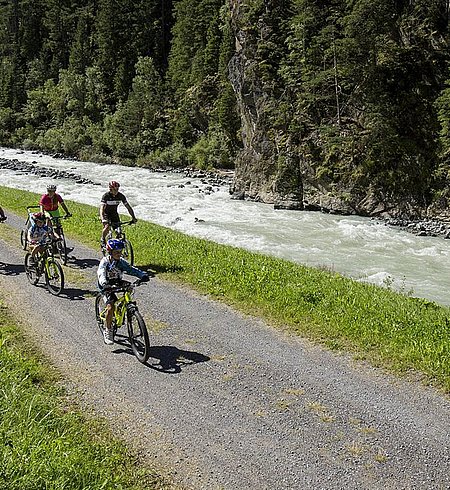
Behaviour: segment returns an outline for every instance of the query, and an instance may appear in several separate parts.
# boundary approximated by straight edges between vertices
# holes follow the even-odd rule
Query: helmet
[[[40,212],[36,212],[35,214],[34,212],[32,216],[34,221],[40,221],[45,222],[46,219],[44,213]]]
[[[118,250],[122,251],[125,247],[125,243],[121,240],[115,239],[109,239],[106,244],[106,248],[109,253]]]
[[[119,189],[120,185],[117,181],[111,181],[110,180],[109,185],[110,188]]]
[[[56,185],[50,184],[47,187],[47,191],[56,191]]]

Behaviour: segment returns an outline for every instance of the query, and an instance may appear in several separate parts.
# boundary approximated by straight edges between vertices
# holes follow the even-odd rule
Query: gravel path
[[[151,358],[146,366],[137,362],[125,341],[109,346],[104,345],[95,323],[92,292],[95,288],[95,273],[99,254],[76,243],[66,272],[68,287],[61,297],[52,297],[41,284],[34,288],[26,279],[17,231],[6,226],[21,228],[22,220],[11,216],[0,232],[2,251],[0,285],[8,304],[20,315],[39,345],[66,377],[78,400],[110,419],[114,432],[137,445],[143,458],[166,468],[166,472],[180,487],[197,489],[450,489],[450,400],[432,389],[402,380],[354,360],[348,356],[329,352],[308,342],[279,332],[257,319],[246,317],[221,304],[210,300],[186,288],[155,279],[137,290],[136,296],[141,311],[153,329]]]

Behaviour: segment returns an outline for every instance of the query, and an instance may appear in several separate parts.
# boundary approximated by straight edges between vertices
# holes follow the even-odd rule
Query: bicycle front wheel
[[[60,294],[64,287],[64,276],[62,268],[60,264],[51,257],[47,259],[45,267],[45,276],[46,284],[47,288],[51,294],[56,295]]]
[[[37,264],[33,263],[32,262],[31,257],[31,253],[27,253],[25,257],[24,265],[26,274],[29,281],[32,285],[36,285],[39,280],[39,276],[37,272]]]
[[[148,332],[144,319],[138,310],[135,309],[128,312],[127,319],[129,338],[132,350],[137,359],[142,363],[146,362],[150,353],[150,346]]]
[[[128,261],[130,265],[134,265],[134,251],[131,243],[128,239],[124,239],[125,247],[123,251],[123,257]]]

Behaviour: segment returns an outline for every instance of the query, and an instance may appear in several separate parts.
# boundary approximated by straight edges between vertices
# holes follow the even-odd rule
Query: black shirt
[[[107,216],[111,216],[118,217],[117,210],[120,203],[127,204],[126,197],[119,191],[115,196],[110,192],[106,192],[101,199],[101,203],[106,205],[104,211]]]

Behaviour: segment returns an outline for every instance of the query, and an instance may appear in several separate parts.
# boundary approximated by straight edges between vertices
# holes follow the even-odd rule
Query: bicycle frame
[[[113,320],[113,326],[117,328],[123,325],[125,318],[126,312],[129,310],[130,306],[136,307],[133,298],[132,288],[128,288],[123,291],[123,295],[115,301],[114,305]],[[106,308],[100,313],[100,318],[105,322],[106,314]]]
[[[148,331],[144,319],[139,311],[135,301],[133,299],[134,288],[143,283],[138,280],[133,283],[129,283],[120,287],[110,289],[110,293],[123,293],[114,303],[114,307],[111,326],[115,334],[118,328],[122,327],[126,323],[127,330],[131,348],[134,354],[140,362],[145,363],[150,355],[150,345]],[[104,303],[106,298],[103,292],[99,292],[95,301],[95,305],[97,325],[103,336],[105,331],[106,316],[108,308]]]
[[[50,273],[48,262],[48,258],[51,257],[53,258],[53,253],[51,249],[52,244],[46,244],[43,251],[39,256],[37,262],[37,269],[39,272],[41,274],[45,272]]]
[[[50,293],[56,295],[60,294],[64,286],[64,274],[61,266],[54,258],[51,241],[48,241],[41,245],[44,249],[34,257],[34,261],[32,264],[32,252],[28,252],[25,257],[25,270],[27,277],[31,284],[35,285],[38,283],[40,276],[44,275],[46,286]]]
[[[60,235],[64,233],[62,223],[61,221],[65,219],[68,219],[68,216],[54,216],[50,217],[51,224],[52,228]]]
[[[119,239],[124,240],[126,239],[126,235],[124,231],[122,230],[122,226],[124,226],[129,225],[133,223],[132,221],[124,221],[126,222],[120,222],[115,224],[119,225],[115,228],[113,228],[112,224],[114,223],[110,222],[109,223],[110,228],[107,235],[107,239],[113,238],[113,235],[115,235],[115,238]]]
[[[114,229],[112,225],[113,223],[109,222],[110,228],[106,237],[106,241],[114,237],[121,240],[125,243],[125,247],[123,253],[124,258],[132,265],[134,264],[134,252],[133,247],[131,243],[127,238],[125,233],[122,228],[122,226],[129,225],[133,224],[133,221],[127,221],[123,222],[114,223],[118,226]],[[107,255],[106,247],[102,244],[102,251],[103,255]]]

